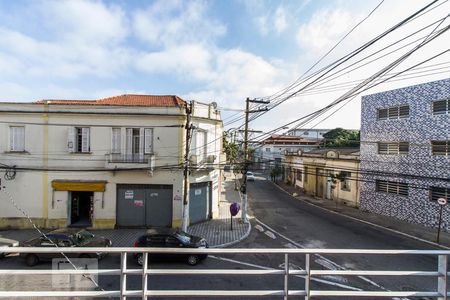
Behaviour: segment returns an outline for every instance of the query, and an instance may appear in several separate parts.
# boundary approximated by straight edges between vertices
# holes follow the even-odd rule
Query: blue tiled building
[[[446,79],[365,96],[362,97],[361,136],[361,174],[360,209],[398,218],[409,222],[422,224],[428,226],[437,227],[439,210],[438,198],[450,199],[450,79]],[[450,231],[450,204],[444,207],[443,220],[443,227]]]

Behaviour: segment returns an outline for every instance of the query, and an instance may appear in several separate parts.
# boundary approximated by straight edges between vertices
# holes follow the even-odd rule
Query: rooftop
[[[92,100],[40,100],[33,102],[37,104],[60,105],[90,105],[113,106],[135,106],[158,107],[180,107],[184,106],[186,102],[178,96],[174,95],[147,95],[127,94],[116,96],[111,97]]]

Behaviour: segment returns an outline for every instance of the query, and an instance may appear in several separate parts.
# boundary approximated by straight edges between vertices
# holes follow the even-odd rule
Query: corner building
[[[31,103],[0,102],[0,109],[0,174],[4,188],[0,205],[0,228],[26,228],[31,226],[18,207],[24,211],[37,225],[44,228],[70,227],[104,228],[127,227],[181,227],[183,188],[183,166],[186,137],[186,102],[177,96],[123,95],[95,100],[42,100]],[[190,224],[217,217],[221,183],[220,171],[217,167],[222,145],[222,123],[215,105],[194,102],[191,121],[195,128],[191,142],[190,199]]]
[[[437,199],[444,198],[450,201],[450,79],[445,79],[365,96],[362,97],[361,135],[361,178],[360,209],[393,217],[413,223],[417,223],[431,227],[437,227],[440,208]],[[450,210],[447,204],[443,211],[443,228],[450,231]]]

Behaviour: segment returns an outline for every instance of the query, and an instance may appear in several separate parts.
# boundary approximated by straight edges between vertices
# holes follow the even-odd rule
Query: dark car
[[[43,236],[29,240],[20,244],[21,247],[56,247],[55,244],[59,247],[108,247],[112,246],[112,242],[108,239],[100,236],[96,236],[88,231],[81,229],[57,229]],[[36,265],[39,261],[44,261],[63,257],[62,254],[55,251],[55,253],[21,253],[20,256],[24,258],[27,265],[32,266]],[[91,258],[102,258],[107,254],[103,252],[99,252],[97,253],[66,253],[66,257]]]
[[[209,247],[205,239],[191,235],[185,232],[178,230],[166,229],[168,230],[150,230],[144,235],[138,238],[134,245],[136,247],[147,247],[170,248],[207,248]],[[149,260],[167,260],[182,259],[190,265],[195,265],[199,262],[207,257],[207,254],[174,254],[153,253],[149,254]],[[136,260],[139,265],[143,265],[143,259],[142,254],[136,252],[135,256]]]

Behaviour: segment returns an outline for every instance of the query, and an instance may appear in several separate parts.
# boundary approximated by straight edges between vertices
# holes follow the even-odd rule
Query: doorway
[[[70,226],[75,227],[90,227],[92,224],[93,200],[93,192],[89,192],[71,191],[70,222]]]

